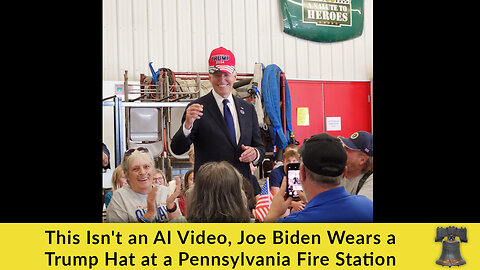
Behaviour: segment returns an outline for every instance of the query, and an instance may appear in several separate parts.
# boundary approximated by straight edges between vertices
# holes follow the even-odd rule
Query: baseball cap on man
[[[364,131],[360,131],[353,133],[349,138],[345,138],[341,137],[340,138],[345,145],[349,148],[355,150],[359,150],[371,157],[373,157],[373,136],[371,133]]]
[[[346,153],[339,139],[332,136],[326,133],[321,133],[312,136],[304,141],[303,145],[300,147],[299,152],[301,155],[303,164],[312,172],[322,175],[335,177],[341,175],[345,168],[347,157]]]
[[[220,47],[213,50],[212,51],[209,58],[209,73],[212,74],[216,72],[217,71],[221,71],[225,72],[229,74],[233,73],[235,70],[235,58],[233,53],[229,50],[223,47]]]

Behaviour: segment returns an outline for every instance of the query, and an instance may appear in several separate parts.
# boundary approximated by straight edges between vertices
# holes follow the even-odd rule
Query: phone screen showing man
[[[298,197],[297,190],[302,190],[302,187],[300,181],[299,174],[299,170],[297,169],[287,170],[288,174],[288,181],[287,190],[288,196],[293,197]]]

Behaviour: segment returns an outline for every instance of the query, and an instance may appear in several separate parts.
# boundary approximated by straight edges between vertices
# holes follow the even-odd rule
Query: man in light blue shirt
[[[312,136],[305,142],[299,150],[302,157],[302,162],[300,165],[300,177],[303,190],[307,198],[308,202],[303,211],[295,212],[284,218],[278,219],[285,211],[293,198],[289,197],[285,200],[286,178],[284,177],[280,190],[274,197],[269,211],[264,222],[320,223],[326,222],[333,223],[368,222],[373,222],[373,203],[365,196],[349,194],[341,184],[341,179],[344,172],[347,158],[346,153],[339,139],[325,133],[321,133]]]

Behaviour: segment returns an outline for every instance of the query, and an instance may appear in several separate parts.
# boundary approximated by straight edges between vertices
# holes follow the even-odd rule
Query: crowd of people
[[[211,51],[209,62],[209,76],[213,89],[210,93],[190,103],[184,113],[181,126],[170,143],[174,154],[182,154],[189,150],[193,144],[194,153],[191,157],[193,168],[186,173],[182,180],[178,177],[169,182],[161,170],[156,169],[153,157],[146,147],[132,148],[125,152],[122,162],[115,170],[112,177],[113,191],[105,196],[106,222],[252,222],[259,221],[254,214],[260,194],[260,185],[253,173],[256,167],[263,161],[265,150],[261,138],[254,106],[232,95],[233,84],[236,80],[235,57],[231,51],[221,47]],[[283,160],[270,174],[266,184],[273,197],[267,208],[268,212],[261,221],[266,222],[373,222],[373,135],[364,131],[357,131],[347,138],[332,136],[326,133],[316,134],[305,140],[300,148],[295,145],[289,145],[283,151]],[[303,190],[297,190],[299,196],[295,199],[286,195],[287,179],[287,164],[299,163],[299,181]],[[104,168],[109,157],[108,149],[104,146]]]
[[[283,159],[267,178],[273,197],[269,210],[264,222],[373,222],[373,137],[369,132],[360,131],[354,133],[348,138],[337,138],[325,133],[317,134],[307,139],[299,149],[293,144],[283,150]],[[114,171],[112,178],[113,191],[105,195],[106,222],[259,222],[253,213],[258,199],[250,182],[229,161],[213,161],[204,163],[195,174],[193,169],[187,171],[182,179],[178,178],[169,182],[162,171],[155,167],[154,159],[147,149],[139,147],[128,150],[124,155],[123,161]],[[300,180],[302,187],[299,198],[286,197],[286,166],[291,163],[300,163]]]

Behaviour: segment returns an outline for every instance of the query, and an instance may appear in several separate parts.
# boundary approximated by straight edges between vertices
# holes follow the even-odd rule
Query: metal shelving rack
[[[208,80],[208,73],[194,72],[176,72],[171,76],[166,68],[164,72],[159,72],[156,83],[152,76],[140,75],[140,82],[129,82],[128,77],[128,71],[125,69],[124,78],[124,101],[122,97],[114,96],[110,97],[103,100],[103,106],[113,106],[114,112],[115,167],[121,164],[124,152],[123,149],[129,149],[128,142],[130,135],[130,112],[131,108],[159,108],[159,120],[162,132],[157,135],[166,141],[164,149],[167,153],[162,156],[159,168],[163,170],[166,166],[165,174],[171,179],[171,161],[180,162],[181,158],[169,152],[168,145],[169,139],[171,132],[175,133],[177,130],[171,130],[170,120],[173,108],[185,108],[192,101],[201,96],[202,82]],[[253,77],[253,73],[237,73],[237,81],[247,80]],[[122,114],[125,113],[125,120]]]

